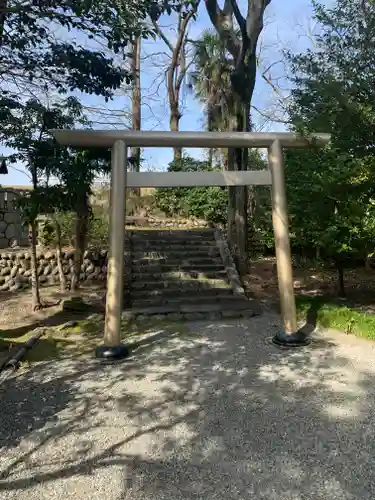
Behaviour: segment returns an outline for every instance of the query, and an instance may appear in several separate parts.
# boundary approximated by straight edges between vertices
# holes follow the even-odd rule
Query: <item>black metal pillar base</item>
[[[123,344],[119,344],[118,346],[108,346],[102,345],[97,347],[95,353],[96,358],[109,362],[114,361],[118,361],[126,358],[130,356],[130,351],[127,346]]]
[[[307,346],[311,343],[311,340],[307,334],[300,330],[291,334],[287,334],[284,332],[279,332],[273,337],[272,341],[276,346],[284,348],[295,348]]]

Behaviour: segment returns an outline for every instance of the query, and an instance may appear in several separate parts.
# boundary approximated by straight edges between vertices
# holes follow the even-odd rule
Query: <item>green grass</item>
[[[342,331],[346,333],[369,339],[375,340],[375,315],[368,313],[362,312],[324,297],[296,297],[297,312],[299,319],[304,320],[309,319],[309,316],[316,316],[316,325],[325,328],[330,328]]]

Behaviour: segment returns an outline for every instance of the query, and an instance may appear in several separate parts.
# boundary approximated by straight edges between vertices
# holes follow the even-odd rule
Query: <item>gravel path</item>
[[[5,500],[87,500],[238,500],[242,499],[267,500],[373,500],[375,496],[375,471],[373,467],[375,452],[375,344],[343,335],[326,335],[309,347],[296,351],[280,351],[265,340],[277,330],[277,318],[265,315],[251,320],[192,324],[186,327],[190,333],[173,335],[159,330],[138,349],[132,360],[117,366],[103,366],[91,361],[65,361],[40,365],[14,379],[1,389],[0,440],[0,499]]]

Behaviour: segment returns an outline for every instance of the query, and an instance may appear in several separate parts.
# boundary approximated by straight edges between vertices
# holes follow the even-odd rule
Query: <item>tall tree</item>
[[[194,69],[190,74],[190,84],[194,89],[196,97],[201,101],[204,106],[207,131],[226,131],[229,127],[229,118],[232,113],[234,104],[233,97],[230,86],[230,76],[233,69],[233,61],[229,59],[223,43],[217,34],[209,30],[205,30],[198,41],[195,42]],[[214,150],[210,148],[209,153],[209,162],[212,163]],[[224,158],[225,170],[227,167],[228,154],[224,153]]]
[[[98,173],[109,173],[109,151],[99,149],[85,150],[61,147],[54,142],[49,132],[50,128],[70,128],[90,125],[77,98],[69,97],[63,101],[52,103],[47,107],[35,98],[24,103],[18,101],[18,107],[12,109],[11,119],[6,130],[7,134],[5,144],[17,152],[10,156],[10,162],[22,162],[30,172],[33,188],[20,203],[24,216],[25,222],[29,224],[31,239],[30,244],[32,271],[33,310],[43,307],[40,297],[37,269],[37,256],[36,251],[37,235],[36,220],[41,213],[52,214],[57,210],[70,210],[76,213],[75,253],[71,289],[76,289],[79,281],[83,255],[85,249],[90,215],[89,197],[92,182]],[[46,181],[51,175],[59,180],[59,186],[48,187]]]
[[[334,259],[338,270],[340,292],[344,295],[343,259],[349,255],[366,257],[374,251],[374,226],[371,222],[374,213],[375,183],[375,94],[374,79],[375,61],[373,51],[375,40],[375,2],[356,0],[338,0],[329,8],[314,2],[314,16],[319,26],[313,47],[301,54],[289,54],[292,71],[292,79],[295,87],[292,93],[289,110],[295,129],[302,131],[332,132],[332,142],[329,148],[318,153],[291,151],[286,154],[286,176],[293,230],[297,232],[299,239],[309,246],[320,250]],[[307,182],[310,189],[305,188]]]
[[[333,135],[333,144],[343,152],[364,156],[373,154],[375,147],[375,88],[374,84],[375,62],[373,49],[375,42],[375,2],[367,0],[336,0],[332,7],[328,8],[314,1],[314,17],[320,27],[315,39],[314,48],[301,54],[289,54],[292,70],[292,78],[295,88],[292,93],[291,105],[289,111],[295,126],[305,129],[320,131],[331,131]]]
[[[9,157],[11,162],[22,162],[29,171],[32,181],[33,191],[27,194],[21,204],[25,222],[30,226],[30,241],[32,281],[32,306],[34,310],[40,309],[42,305],[40,297],[37,269],[37,256],[36,252],[37,234],[36,221],[42,207],[46,207],[51,203],[44,203],[45,194],[43,190],[44,186],[40,186],[40,177],[51,168],[55,168],[55,163],[58,162],[49,132],[49,128],[62,127],[72,127],[81,115],[80,107],[75,98],[69,98],[62,103],[46,108],[42,103],[34,98],[23,103],[15,96],[12,101],[13,104],[9,111],[9,121],[5,126],[4,142],[6,146],[17,151]]]
[[[214,27],[234,61],[234,67],[230,78],[234,101],[234,108],[230,118],[230,131],[247,131],[251,130],[250,110],[251,102],[255,86],[257,66],[256,54],[258,40],[263,28],[264,13],[271,0],[247,0],[247,13],[245,18],[241,13],[237,0],[225,0],[222,8],[220,8],[217,0],[205,0],[207,12]],[[247,271],[247,191],[246,187],[229,188],[228,225],[228,235],[238,268],[242,275]],[[229,150],[228,164],[229,170],[245,170],[248,166],[248,150]]]
[[[131,56],[131,65],[132,79],[131,90],[132,94],[131,105],[132,131],[141,131],[141,37],[136,37],[132,45]],[[131,155],[129,159],[129,167],[134,171],[140,171],[141,153],[141,148],[137,147],[131,147]],[[133,188],[132,192],[134,196],[139,197],[140,195],[140,188]]]
[[[141,130],[141,38],[137,37],[133,43],[131,57],[132,83],[132,129],[136,131]],[[140,167],[140,148],[133,147],[131,151],[132,164],[135,171],[139,171]]]
[[[92,185],[96,176],[110,173],[110,151],[105,149],[96,148],[80,150],[71,148],[63,150],[62,159],[54,168],[53,173],[70,194],[69,199],[70,208],[74,212],[76,217],[75,224],[75,244],[74,263],[70,286],[71,290],[74,291],[78,289],[80,281],[81,269],[84,255],[87,245],[87,239],[92,212],[90,202],[90,196],[92,193]]]
[[[196,15],[200,0],[177,0],[174,4],[174,8],[177,12],[177,38],[173,43],[164,32],[159,21],[163,10],[153,11],[151,15],[151,19],[156,32],[160,39],[165,43],[170,55],[166,73],[167,77],[167,89],[170,112],[170,131],[179,131],[179,126],[182,115],[180,102],[181,96],[181,87],[188,73],[189,68],[193,61],[187,59],[188,31],[189,25]],[[182,154],[182,148],[174,147],[174,162],[181,160]]]
[[[2,43],[4,28],[5,16],[7,5],[7,0],[0,0],[0,45],[1,47]]]

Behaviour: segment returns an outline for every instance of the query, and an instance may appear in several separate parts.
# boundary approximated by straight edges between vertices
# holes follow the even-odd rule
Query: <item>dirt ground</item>
[[[62,294],[57,286],[50,286],[41,288],[42,301],[49,303],[61,303],[54,306],[46,308],[34,313],[31,312],[31,294],[29,290],[12,293],[1,293],[0,298],[0,363],[2,357],[9,354],[9,350],[16,348],[16,343],[22,341],[36,329],[42,327],[49,328],[55,332],[62,326],[78,316],[62,309],[61,302],[72,296],[68,293]],[[345,300],[339,298],[337,292],[337,276],[334,270],[306,268],[294,268],[294,281],[296,296],[323,296],[342,304],[367,312],[375,313],[375,270],[367,270],[363,268],[352,269],[345,272],[345,279],[347,295]],[[250,274],[246,277],[245,284],[248,295],[256,299],[265,306],[278,310],[279,298],[275,258],[263,258],[253,262]],[[85,302],[100,307],[101,300],[105,292],[102,285],[81,286],[80,293]]]
[[[344,276],[345,280],[346,298],[344,299],[338,297],[338,286],[337,273],[335,270],[304,267],[305,268],[294,268],[293,272],[294,276],[294,284],[296,296],[323,296],[331,299],[335,299],[339,302],[358,309],[373,313],[375,313],[375,269],[369,270],[363,268],[358,268],[345,270]],[[248,293],[259,300],[264,303],[276,305],[278,302],[278,285],[275,258],[265,258],[253,261],[250,274],[246,278],[245,282]]]
[[[31,290],[26,290],[18,292],[4,293],[0,295],[0,330],[33,327],[39,324],[51,325],[55,323],[52,318],[59,312],[61,312],[61,303],[51,307],[47,307],[39,311],[33,313],[31,309]],[[72,296],[69,292],[61,293],[58,286],[41,287],[41,294],[42,302],[47,303],[56,303]],[[91,285],[80,287],[80,296],[86,301],[90,303],[99,302],[102,297],[104,292],[104,287],[97,285]],[[59,323],[64,320],[62,313],[58,320]],[[64,314],[69,317],[69,312]]]
[[[39,325],[59,325],[69,320],[69,313],[61,312],[61,305],[46,308],[34,313],[31,312],[31,294],[28,290],[17,292],[0,294],[0,331],[17,330],[23,334]],[[252,263],[250,274],[246,278],[245,283],[249,294],[261,301],[273,304],[278,303],[278,288],[275,258],[263,258]],[[311,268],[295,268],[294,273],[294,282],[296,295],[314,296],[321,295],[333,298],[337,296],[337,278],[335,270],[319,270]],[[375,313],[375,270],[370,271],[362,268],[345,271],[345,278],[348,302],[356,307],[365,307]],[[86,302],[97,304],[105,293],[102,285],[81,286],[80,294]],[[54,302],[70,297],[69,293],[62,294],[57,286],[41,287],[42,300],[46,302]]]

